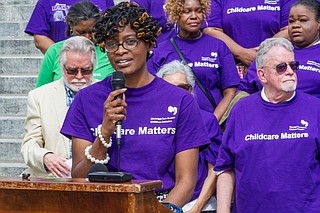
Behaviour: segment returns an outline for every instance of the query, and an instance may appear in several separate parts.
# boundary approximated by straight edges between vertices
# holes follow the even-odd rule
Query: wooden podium
[[[124,183],[94,183],[82,178],[70,178],[65,179],[61,178],[44,179],[32,178],[23,180],[21,177],[0,177],[0,213],[29,213],[33,212],[42,213],[96,213],[100,212],[107,213],[171,213],[168,209],[158,202],[154,194],[154,190],[162,187],[162,181],[140,181],[134,180]]]

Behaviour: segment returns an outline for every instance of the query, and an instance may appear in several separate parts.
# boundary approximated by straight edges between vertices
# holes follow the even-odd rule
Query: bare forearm
[[[207,178],[206,178],[199,196],[197,200],[197,201],[193,207],[190,212],[200,212],[205,205],[212,196],[215,190],[216,186],[216,177],[217,177],[214,171],[213,170],[213,165],[211,164],[209,164],[208,170],[208,174]]]
[[[175,185],[164,202],[169,202],[174,204],[180,207],[184,206],[188,202],[189,202],[193,195],[196,184],[197,175],[198,157],[199,155],[198,148],[187,149],[176,154],[175,159]]]
[[[217,213],[230,213],[231,202],[234,188],[235,182],[235,178],[234,171],[228,170],[219,175],[217,181]]]
[[[227,88],[227,89],[223,91],[223,97],[222,99],[217,106],[213,113],[216,117],[219,122],[220,120],[227,109],[228,107],[235,95],[236,88]]]
[[[239,54],[239,49],[243,47],[241,46],[237,43],[231,38],[227,35],[221,30],[210,27],[211,28],[205,28],[204,31],[205,33],[221,40],[224,41],[231,51],[235,56]]]
[[[242,46],[236,42],[230,37],[222,31],[222,29],[210,27],[211,28],[206,28],[204,31],[208,34],[221,40],[226,44],[232,53],[234,57],[235,58],[243,63],[248,66],[250,65],[255,58],[256,56],[257,47],[246,48]]]
[[[194,187],[192,187],[194,184],[193,185],[189,183],[190,184],[186,183],[184,184],[182,183],[178,184],[175,185],[175,186],[170,192],[168,196],[165,200],[165,202],[169,202],[174,204],[182,208],[185,204],[189,202],[193,195],[194,191]]]
[[[284,38],[289,39],[288,28],[288,26],[287,26],[285,27],[284,27],[277,33],[272,37],[274,38]]]
[[[44,54],[45,54],[45,53],[50,46],[55,43],[55,42],[48,37],[46,36],[38,35],[34,35],[34,42],[36,47]]]
[[[93,163],[89,160],[88,160],[83,151],[87,146],[91,145],[90,143],[86,143],[86,145],[81,144],[82,148],[80,148],[81,152],[73,154],[73,160],[72,177],[78,178],[82,178],[87,177],[88,172],[94,163]],[[102,145],[98,138],[97,137],[95,141],[92,145],[92,147],[89,152],[91,156],[99,160],[102,160],[106,158],[107,149]],[[81,141],[77,141],[77,149],[72,149],[75,150],[79,150],[78,146]]]
[[[82,178],[87,177],[88,172],[91,167],[92,167],[93,163],[89,161],[89,160],[84,157],[77,165],[72,167],[72,177],[75,178]]]
[[[241,51],[243,48],[242,46],[237,43],[230,37],[221,30],[210,27],[208,28],[206,28],[203,30],[204,32],[205,33],[221,40],[226,44],[234,56],[236,58],[237,58],[241,55]]]

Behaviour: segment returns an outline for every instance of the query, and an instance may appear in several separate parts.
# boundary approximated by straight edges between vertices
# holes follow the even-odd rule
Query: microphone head
[[[112,81],[111,79],[112,85],[113,90],[121,89],[125,87],[125,77],[123,72],[119,71],[115,71],[112,75]]]
[[[108,172],[108,169],[104,164],[98,163],[96,164],[95,164],[89,169],[88,174],[96,172]]]

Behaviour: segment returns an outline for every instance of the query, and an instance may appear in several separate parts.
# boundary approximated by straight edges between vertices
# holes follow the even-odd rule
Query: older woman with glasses
[[[216,200],[213,194],[215,190],[216,182],[216,175],[213,170],[218,153],[222,138],[222,133],[218,122],[216,118],[213,114],[203,110],[201,110],[202,119],[205,123],[211,142],[208,148],[203,151],[199,153],[198,174],[197,184],[195,192],[197,198],[184,206],[183,209],[184,212],[189,213],[206,211],[213,212],[216,208]],[[177,60],[175,60],[168,63],[161,67],[157,73],[157,76],[162,78],[168,82],[181,88],[186,90],[191,93],[194,92],[193,88],[195,84],[194,76],[189,66],[182,63]]]
[[[163,187],[157,191],[158,199],[181,207],[194,198],[194,191],[196,184],[199,147],[210,143],[207,133],[203,131],[205,127],[197,103],[188,92],[180,89],[149,73],[146,64],[147,59],[156,42],[157,35],[161,32],[157,23],[143,8],[128,2],[122,2],[114,7],[107,9],[94,27],[93,33],[96,43],[105,50],[114,69],[118,71],[122,71],[125,77],[125,88],[112,91],[112,78],[108,77],[101,81],[79,92],[69,110],[61,131],[65,135],[73,139],[73,158],[72,177],[86,177],[91,167],[96,163],[102,163],[106,165],[109,171],[121,171],[131,173],[133,179],[148,180],[159,180],[163,181]],[[115,130],[117,121],[122,121],[121,142],[121,150],[112,142],[116,141]],[[122,94],[124,99],[114,99]],[[118,162],[118,150],[121,154]]]
[[[68,13],[66,17],[66,21],[68,26],[67,31],[67,36],[83,36],[91,40],[92,40],[92,29],[96,22],[100,17],[100,11],[98,7],[89,1],[82,1],[72,5],[69,9]],[[64,42],[64,40],[54,44],[49,47],[44,56],[36,84],[36,87],[39,87],[43,85],[59,79],[62,77],[62,71],[63,67],[61,68],[58,61],[58,57],[62,46]],[[107,55],[102,52],[99,47],[96,47],[97,59],[97,65],[93,73],[93,77],[97,79],[101,80],[112,73],[113,69],[108,59]]]

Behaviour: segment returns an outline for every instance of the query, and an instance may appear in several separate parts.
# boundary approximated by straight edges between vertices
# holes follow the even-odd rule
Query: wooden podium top
[[[170,213],[169,209],[159,203],[154,193],[154,190],[162,187],[162,182],[159,180],[152,181],[140,180],[133,180],[129,182],[119,183],[90,182],[85,178],[33,178],[23,179],[20,177],[0,177],[0,213],[19,213],[23,212],[34,213],[72,213],[76,212],[87,213],[153,213]]]
[[[20,177],[0,177],[0,189],[13,189],[36,190],[63,191],[67,191],[98,192],[113,192],[136,193],[140,193],[149,191],[153,191],[162,187],[162,182],[159,180],[150,181],[142,180],[133,180],[129,182],[119,183],[93,182],[89,182],[87,178],[33,178],[23,179]]]

